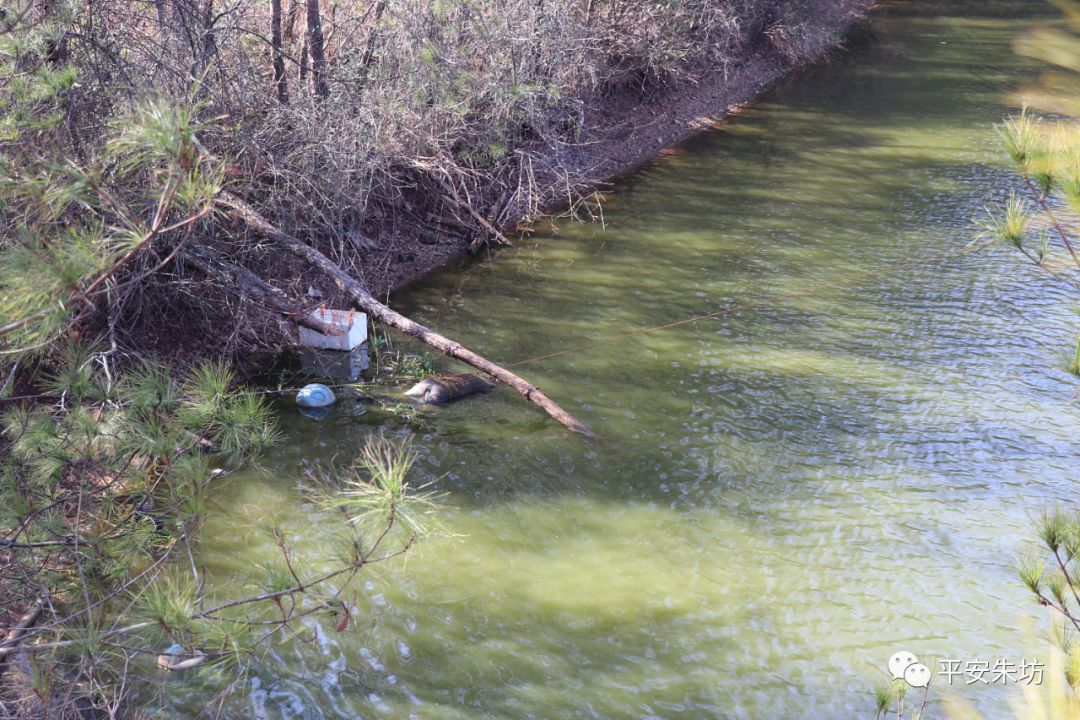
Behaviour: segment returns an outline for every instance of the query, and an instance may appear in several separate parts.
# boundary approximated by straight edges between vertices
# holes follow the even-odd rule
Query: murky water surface
[[[506,389],[430,412],[423,430],[411,431],[384,414],[340,407],[324,422],[309,421],[282,405],[287,441],[262,462],[267,472],[234,476],[220,486],[200,550],[222,592],[244,592],[274,556],[271,523],[316,557],[325,557],[338,519],[312,505],[297,488],[312,461],[352,456],[370,433],[412,434],[419,457],[415,479],[438,487],[447,536],[426,541],[407,562],[384,565],[359,585],[356,623],[343,634],[322,621],[316,641],[277,643],[244,683],[234,712],[259,718],[872,718],[872,687],[883,679],[888,655],[905,648],[925,659],[1021,660],[1034,654],[1018,618],[1043,618],[1014,578],[1013,563],[1043,507],[1077,498],[1074,385],[1055,367],[1076,326],[1065,291],[1027,268],[1005,248],[961,255],[986,200],[1007,193],[1010,181],[991,126],[1007,109],[1006,93],[1037,76],[1038,66],[1014,57],[1009,42],[1049,8],[1039,1],[888,2],[874,14],[873,35],[830,64],[786,83],[729,123],[686,144],[617,184],[603,210],[607,226],[563,224],[485,262],[442,274],[396,303],[491,358],[510,362],[723,308],[715,317],[537,362],[520,370],[597,430],[598,442],[574,437]],[[992,718],[1008,716],[1001,686],[954,686]]]

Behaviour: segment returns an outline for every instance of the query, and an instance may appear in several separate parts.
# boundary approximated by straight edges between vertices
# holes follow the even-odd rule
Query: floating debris
[[[296,402],[301,408],[325,408],[331,406],[336,402],[336,398],[333,392],[330,388],[323,384],[313,383],[305,386],[297,393]]]
[[[367,341],[367,317],[365,313],[349,310],[337,310],[321,308],[312,313],[311,317],[336,330],[338,334],[328,335],[303,326],[299,328],[301,351],[301,366],[304,372],[316,378],[345,382],[355,382],[363,371],[369,367],[369,345]]]
[[[474,373],[429,377],[421,381],[404,393],[408,396],[413,397],[429,404],[441,404],[467,395],[489,391],[495,387],[495,383],[491,380]]]
[[[206,660],[206,656],[202,652],[196,651],[191,653],[185,652],[184,648],[179,644],[173,644],[163,653],[157,657],[157,664],[159,668],[170,671],[184,671],[201,665]]]

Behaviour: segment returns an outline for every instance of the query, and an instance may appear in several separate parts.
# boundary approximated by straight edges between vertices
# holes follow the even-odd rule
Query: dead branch
[[[446,201],[454,207],[463,209],[470,214],[485,231],[501,245],[509,246],[513,244],[480,213],[468,203],[461,200],[455,189],[441,178],[434,174],[430,175],[443,189],[447,194]]]
[[[294,302],[281,290],[273,286],[245,268],[228,262],[219,255],[204,246],[193,244],[184,252],[183,262],[222,282],[223,287],[252,293],[258,296],[270,307],[284,314],[297,323],[326,335],[340,335],[343,331],[339,328],[322,322],[316,318],[305,308]]]
[[[0,643],[0,648],[5,648],[17,645],[19,641],[23,636],[37,621],[43,610],[45,602],[43,598],[39,597],[34,603],[7,632],[5,637]],[[8,655],[4,654],[0,656],[0,665],[1,667]]]
[[[229,193],[223,193],[217,202],[230,209],[252,229],[318,268],[334,281],[343,291],[349,294],[355,304],[381,322],[414,337],[446,354],[490,375],[512,387],[528,400],[543,409],[552,417],[573,431],[592,437],[593,433],[587,426],[568,413],[536,387],[528,383],[520,377],[457,343],[407,318],[374,298],[364,285],[346,273],[342,268],[316,249],[274,226],[245,201]]]
[[[435,223],[446,226],[465,233],[471,233],[475,230],[456,218],[443,215],[437,215],[432,212],[428,212],[424,217],[428,223]]]

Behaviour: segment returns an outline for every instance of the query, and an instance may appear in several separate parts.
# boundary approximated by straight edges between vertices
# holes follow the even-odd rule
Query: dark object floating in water
[[[440,404],[472,394],[489,391],[495,387],[495,383],[491,380],[474,373],[468,373],[446,376],[435,376],[424,379],[405,392],[406,395],[417,399],[429,404]]]

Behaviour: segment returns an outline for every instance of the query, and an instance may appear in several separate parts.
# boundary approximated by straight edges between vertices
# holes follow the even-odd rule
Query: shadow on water
[[[1049,10],[1034,2],[886,2],[873,18],[872,39],[779,87],[737,117],[618,182],[605,203],[606,226],[559,224],[492,258],[434,278],[395,301],[403,309],[492,358],[508,363],[599,340],[596,346],[524,366],[520,371],[601,433],[598,443],[571,436],[505,389],[428,412],[422,429],[410,429],[377,412],[341,405],[321,424],[304,420],[282,404],[286,442],[262,460],[268,472],[239,474],[220,485],[200,549],[222,592],[241,592],[274,553],[267,527],[275,524],[317,563],[337,533],[333,520],[308,502],[300,480],[309,464],[352,455],[370,433],[410,434],[419,451],[416,483],[432,482],[444,493],[446,536],[426,541],[406,563],[374,570],[353,596],[358,625],[341,634],[330,628],[276,645],[245,680],[235,712],[255,717],[580,718],[831,718],[872,716],[872,691],[891,652],[906,648],[923,658],[1022,659],[1030,650],[1014,619],[1034,614],[1010,567],[1041,507],[1075,498],[1072,386],[1053,364],[1074,331],[1063,291],[999,248],[963,253],[982,205],[1010,188],[991,126],[1009,109],[1004,95],[1039,71],[1010,52],[1011,38]],[[992,717],[1003,716],[1005,692],[999,687],[957,688]],[[169,678],[176,713],[197,708],[203,688],[194,681]],[[652,334],[603,340],[722,308],[726,313]]]

